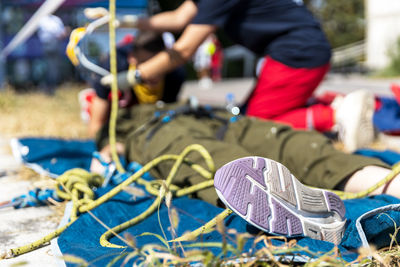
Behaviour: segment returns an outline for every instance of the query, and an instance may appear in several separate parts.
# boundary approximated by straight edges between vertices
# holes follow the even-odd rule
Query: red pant
[[[264,65],[257,83],[250,97],[248,102],[246,115],[253,116],[285,123],[299,129],[308,129],[312,128],[321,131],[330,131],[334,123],[334,115],[331,107],[320,104],[306,107],[307,101],[313,93],[329,69],[329,64],[310,69],[306,68],[293,68],[272,59],[268,55],[265,59]]]

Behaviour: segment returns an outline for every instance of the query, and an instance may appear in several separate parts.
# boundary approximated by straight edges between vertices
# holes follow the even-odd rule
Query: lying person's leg
[[[220,141],[215,138],[216,130],[223,124],[213,119],[201,118],[196,118],[193,116],[182,115],[177,117],[160,127],[154,126],[139,134],[129,135],[125,143],[126,144],[127,158],[131,161],[135,161],[144,164],[159,156],[169,154],[179,154],[188,146],[194,144],[200,144],[209,152],[217,168],[234,159],[246,156],[251,156],[250,153],[239,146]],[[206,180],[187,165],[182,165],[177,174],[173,183],[183,187],[197,184]],[[217,204],[218,198],[214,188],[213,187],[200,191],[195,195],[199,198],[215,205]],[[174,161],[164,161],[152,173],[155,177],[165,179],[171,170]],[[191,161],[206,167],[205,162],[201,155],[196,152],[192,152],[187,158]]]
[[[245,156],[251,156],[251,154],[238,145],[234,145],[217,140],[216,133],[220,127],[224,125],[224,122],[204,116],[197,117],[194,115],[178,115],[174,117],[167,123],[160,123],[160,119],[155,124],[149,123],[156,111],[175,110],[183,105],[165,105],[163,109],[158,109],[154,106],[144,105],[132,107],[130,110],[121,110],[119,113],[116,132],[117,136],[117,141],[123,143],[125,148],[125,156],[128,161],[136,161],[143,165],[149,162],[159,156],[167,154],[179,154],[188,146],[194,144],[199,144],[205,147],[212,157],[217,169],[227,162]],[[173,182],[181,186],[190,186],[205,181],[203,177],[187,166],[182,166],[177,173],[177,175]],[[170,171],[174,161],[166,161],[157,166],[151,173],[155,177],[159,179],[165,179]],[[197,193],[197,197],[213,204],[217,204],[218,198],[214,188],[210,187]],[[97,136],[97,143],[98,149],[107,154],[108,134],[108,126],[105,126]],[[204,160],[199,153],[193,152],[187,157],[194,163],[199,164],[205,167]],[[226,117],[228,118],[232,115],[225,113]],[[93,167],[100,164],[92,164]],[[110,158],[106,156],[105,159]],[[138,131],[139,128],[143,129]]]
[[[289,127],[271,122],[252,119],[242,118],[242,120],[230,125],[225,141],[232,143],[238,143],[253,155],[270,158],[284,164],[301,182],[311,186],[329,189],[340,189],[350,192],[359,192],[371,187],[384,178],[391,171],[389,166],[377,159],[351,154],[344,153],[334,148],[330,140],[317,132],[309,131],[300,131],[294,130]],[[381,193],[385,193],[400,197],[400,178],[395,178],[391,183],[376,190],[374,194]]]
[[[251,155],[270,158],[284,164],[301,182],[311,186],[330,189],[342,189],[352,192],[362,191],[382,179],[390,171],[390,167],[377,159],[343,153],[333,147],[331,141],[319,133],[310,131],[298,131],[284,125],[262,120],[243,117],[238,121],[229,125],[223,142],[216,140],[215,136],[222,123],[215,120],[190,116],[179,116],[171,122],[160,128],[152,138],[148,138],[149,133],[154,128],[150,126],[147,131],[130,136],[137,128],[152,117],[156,108],[152,106],[134,107],[131,111],[121,111],[117,132],[119,140],[124,141],[127,137],[128,161],[135,160],[144,164],[158,156],[167,153],[179,154],[186,146],[195,143],[204,144],[215,160],[217,168],[228,162],[240,157]],[[396,190],[397,180],[387,187],[385,192],[396,196],[400,195],[400,190]],[[166,164],[160,173],[165,176],[171,164]],[[107,128],[104,128],[102,142],[107,143]],[[176,106],[166,106],[166,109],[176,108]],[[359,182],[369,177],[368,181]],[[365,166],[381,166],[374,168]]]
[[[188,145],[197,144],[203,145],[211,155],[217,168],[220,168],[215,177],[216,188],[221,192],[218,197],[214,188],[198,191],[195,196],[210,203],[217,205],[219,199],[248,221],[263,230],[273,234],[284,234],[290,236],[304,235],[336,243],[340,241],[345,225],[343,204],[336,195],[319,189],[310,189],[293,180],[289,181],[287,189],[283,192],[278,190],[275,195],[279,194],[279,198],[273,197],[265,188],[274,185],[280,185],[282,178],[277,172],[271,172],[269,179],[265,179],[263,175],[265,166],[259,162],[264,162],[269,166],[278,166],[277,168],[285,169],[281,164],[268,160],[259,159],[257,164],[260,170],[253,171],[253,154],[246,150],[237,143],[233,143],[217,140],[215,135],[223,124],[217,120],[204,117],[200,118],[188,115],[181,115],[160,127],[154,126],[139,134],[130,134],[126,140],[126,149],[129,160],[134,160],[144,164],[159,156],[167,154],[180,154]],[[206,180],[187,166],[181,166],[173,183],[182,186],[191,186]],[[174,162],[170,161],[161,163],[152,174],[156,177],[165,179],[171,169]],[[244,161],[226,172],[223,166],[228,162],[242,157],[246,157]],[[199,153],[195,152],[187,156],[191,161],[204,166],[204,161]],[[311,197],[316,204],[310,205],[302,199],[305,195]],[[256,185],[247,179],[248,175],[258,180],[260,185]],[[235,207],[243,207],[239,212]],[[263,178],[266,183],[263,188]],[[251,206],[253,210],[246,210]],[[227,193],[226,198],[221,197]],[[295,187],[299,190],[297,194]],[[233,133],[228,131],[228,135]]]
[[[386,177],[391,171],[390,169],[377,166],[366,166],[353,174],[346,179],[339,185],[338,189],[348,192],[356,193],[370,188]],[[398,197],[400,198],[400,174],[394,178],[394,179],[370,193],[370,195],[387,194]]]

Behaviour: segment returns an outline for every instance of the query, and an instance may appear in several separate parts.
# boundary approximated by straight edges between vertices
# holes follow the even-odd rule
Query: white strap
[[[311,108],[307,108],[306,111],[306,128],[309,130],[314,130],[314,125],[313,120],[314,122],[312,110]]]
[[[364,247],[369,249],[370,247],[364,231],[361,224],[361,220],[366,219],[373,216],[377,214],[380,214],[384,212],[393,210],[394,211],[400,211],[400,204],[393,204],[381,207],[380,207],[365,213],[359,217],[356,221],[356,228],[363,246]]]

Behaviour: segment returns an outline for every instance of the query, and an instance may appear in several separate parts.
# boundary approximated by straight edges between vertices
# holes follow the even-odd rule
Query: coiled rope
[[[138,216],[122,224],[111,229],[103,234],[100,239],[101,246],[118,248],[119,246],[109,243],[108,239],[112,234],[116,234],[129,227],[145,219],[154,212],[164,197],[165,192],[165,188],[161,186],[162,182],[146,181],[140,177],[161,163],[167,161],[175,161],[175,162],[165,182],[166,188],[170,188],[175,190],[174,195],[179,196],[188,194],[213,186],[213,176],[215,172],[215,165],[208,151],[202,145],[194,144],[185,148],[183,152],[179,155],[163,155],[156,158],[148,163],[140,170],[116,187],[97,199],[94,199],[94,194],[92,189],[101,185],[104,179],[99,175],[91,173],[81,169],[74,169],[67,172],[57,178],[58,185],[57,193],[60,197],[73,202],[73,208],[71,214],[71,221],[66,225],[41,239],[22,247],[11,249],[12,256],[20,255],[34,250],[46,244],[66,230],[78,217],[82,213],[87,212],[97,207],[110,199],[132,183],[137,182],[143,185],[152,194],[157,195],[157,197],[148,209]],[[177,172],[182,164],[187,164],[196,172],[206,179],[206,181],[183,189],[179,189],[171,184]],[[200,153],[206,164],[207,169],[188,160],[186,156],[193,152]],[[211,230],[207,226],[203,231]]]

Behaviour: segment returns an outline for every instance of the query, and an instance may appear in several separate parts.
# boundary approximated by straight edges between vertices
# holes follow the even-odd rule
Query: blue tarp
[[[370,157],[374,157],[379,159],[390,165],[393,165],[400,161],[400,154],[392,150],[386,150],[380,151],[372,149],[360,149],[355,152],[355,153],[361,155]]]
[[[49,138],[24,138],[18,140],[18,143],[13,143],[13,148],[14,154],[19,154],[23,162],[29,164],[34,164],[35,169],[41,169],[51,174],[52,177],[57,176],[72,168],[81,168],[89,170],[91,157],[96,148],[93,140],[69,140]]]
[[[122,252],[129,252],[133,249],[126,249],[104,248],[99,243],[100,236],[107,230],[90,215],[85,213],[76,222],[59,237],[58,243],[62,253],[81,257],[87,261],[91,262],[91,266],[104,266]],[[347,211],[346,216],[348,224],[343,240],[339,248],[344,260],[349,261],[355,260],[359,254],[353,252],[361,245],[355,225],[355,220],[364,213],[374,208],[400,202],[398,198],[382,195],[375,197],[345,201]],[[92,213],[109,227],[113,227],[126,221],[138,215],[150,206],[154,199],[146,197],[141,199],[132,200],[132,195],[121,193],[113,199],[93,210]],[[178,211],[179,217],[179,223],[176,234],[179,236],[188,231],[192,231],[201,226],[223,210],[200,200],[182,197],[172,201],[172,207]],[[400,212],[391,212],[386,216],[376,216],[365,221],[364,226],[367,236],[377,247],[387,246],[390,242],[390,236],[394,231],[394,222],[400,223]],[[138,236],[146,231],[163,236],[158,219],[158,215],[155,211],[149,218],[121,233],[122,237],[129,234],[134,237],[138,248],[146,244],[164,245],[154,236]],[[333,243],[306,238],[298,238],[297,243],[299,247],[307,248],[311,251],[319,255],[330,252],[334,247]],[[239,233],[251,233],[255,235],[261,232],[236,215],[230,215],[225,221],[226,229],[234,229]],[[159,214],[161,223],[168,240],[173,239],[169,230],[170,224],[166,206],[162,205]],[[222,242],[222,237],[220,233],[214,232],[200,236],[196,242]],[[265,246],[262,242],[253,246],[254,237],[247,241],[243,251],[249,251],[253,247],[257,250]],[[116,244],[125,245],[120,239],[114,237],[109,241]],[[216,255],[222,252],[219,248],[209,249]],[[227,241],[234,246],[236,238],[231,235],[231,239]],[[276,240],[272,243],[277,246],[285,244],[281,241]],[[311,256],[303,251],[299,255]],[[72,263],[67,266],[74,266]],[[187,244],[192,242],[183,243]]]
[[[85,213],[68,229],[59,237],[58,243],[62,253],[80,257],[87,261],[91,262],[91,266],[104,266],[121,253],[131,251],[123,249],[105,248],[99,244],[99,238],[106,230],[90,214]],[[89,141],[68,141],[56,139],[46,139],[30,138],[19,140],[22,145],[29,148],[29,152],[22,158],[31,164],[35,163],[42,164],[44,168],[53,173],[59,173],[58,164],[64,164],[63,169],[70,164],[69,168],[89,165],[90,159],[89,152],[94,150],[93,143]],[[339,247],[341,254],[346,261],[351,261],[357,258],[356,250],[361,244],[358,234],[355,228],[355,220],[364,213],[375,208],[387,205],[400,203],[399,199],[385,195],[345,201],[347,224],[347,228],[342,242]],[[147,196],[135,197],[128,193],[122,192],[109,201],[93,210],[93,214],[109,227],[113,227],[130,219],[147,209],[155,198]],[[191,231],[199,227],[223,210],[200,200],[183,197],[173,200],[172,205],[178,212],[180,220],[177,231],[178,236],[187,231]],[[377,215],[367,219],[363,223],[365,232],[370,242],[378,247],[388,246],[391,239],[390,234],[395,233],[395,226],[400,224],[400,212],[390,211],[384,215]],[[154,244],[163,245],[155,236],[137,236],[144,232],[151,232],[163,236],[156,212],[142,222],[120,234],[124,236],[128,233],[135,237],[137,247],[147,244]],[[331,251],[335,247],[332,243],[306,238],[297,238],[297,244],[319,254]],[[248,224],[242,219],[235,215],[230,215],[225,221],[226,228],[234,229],[240,233],[248,232],[256,235],[260,231]],[[159,210],[161,224],[168,239],[173,238],[167,228],[170,226],[167,209],[163,204]],[[201,236],[198,241],[207,242],[222,242],[222,236],[215,231]],[[253,239],[249,239],[243,251],[251,251]],[[100,188],[95,194],[102,195],[111,188]],[[122,241],[114,236],[110,241],[117,244],[123,245]],[[210,250],[217,255],[221,251],[215,248]],[[76,157],[81,159],[77,162],[67,160]],[[264,245],[260,243],[254,249],[259,249]],[[279,241],[274,241],[275,246],[283,243]],[[56,164],[47,164],[52,162],[56,158]],[[309,256],[305,251],[302,255]]]
[[[378,97],[382,104],[379,109],[375,111],[373,119],[374,124],[377,129],[382,132],[400,132],[400,106],[394,98],[384,97]]]

